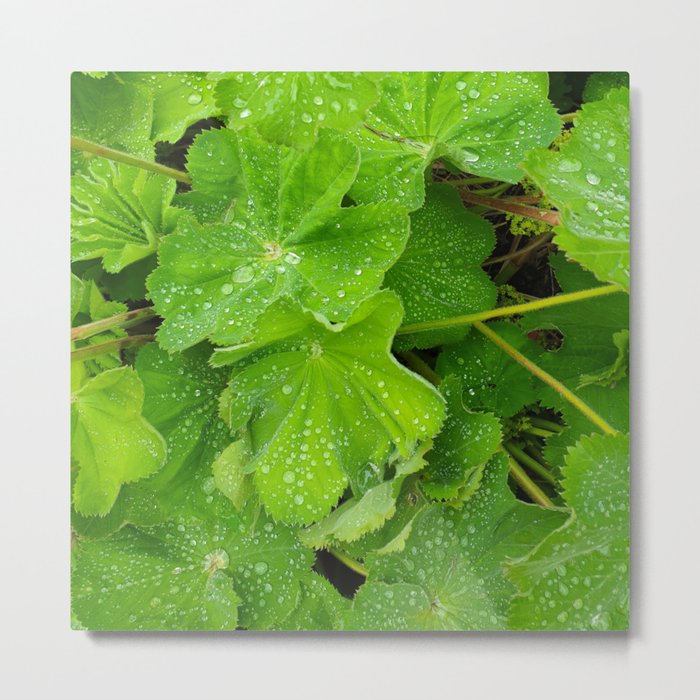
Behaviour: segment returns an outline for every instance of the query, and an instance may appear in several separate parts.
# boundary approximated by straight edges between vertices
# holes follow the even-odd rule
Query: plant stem
[[[360,563],[343,552],[333,547],[328,547],[327,551],[346,566],[360,575],[366,578],[368,575],[368,570]]]
[[[565,294],[561,294],[521,304],[498,308],[466,315],[431,321],[419,322],[402,326],[397,330],[397,335],[404,335],[409,333],[441,329],[473,324],[476,322],[533,311],[554,306],[607,295],[623,291],[621,287],[613,284]]]
[[[522,464],[530,469],[551,484],[556,486],[556,480],[552,474],[542,465],[532,457],[526,453],[519,447],[510,441],[504,444],[505,449],[516,459]]]
[[[463,178],[459,179],[447,180],[441,181],[445,184],[453,186],[466,186],[480,184],[484,184],[498,181],[493,178],[489,177],[472,177],[470,178]]]
[[[504,448],[503,452],[506,456],[508,460],[510,472],[514,479],[519,485],[532,499],[536,503],[546,508],[553,508],[556,506],[543,491],[533,482],[520,465],[513,458]]]
[[[553,435],[558,434],[552,431],[546,430],[536,427],[532,427],[521,431],[537,437],[547,438]]]
[[[497,198],[484,196],[465,190],[460,190],[460,196],[464,201],[499,211],[516,214],[539,221],[543,221],[552,226],[557,226],[560,222],[559,212],[552,210],[542,209],[513,202],[503,201]]]
[[[407,351],[396,353],[406,364],[410,368],[433,384],[434,386],[438,386],[442,378],[415,352]]]
[[[563,122],[568,123],[572,123],[575,116],[576,116],[576,112],[570,112],[572,113],[561,114],[560,116]]]
[[[134,347],[142,345],[154,340],[155,336],[150,334],[144,335],[136,335],[128,336],[103,343],[94,345],[90,345],[71,351],[71,361],[84,361],[98,356],[130,347]]]
[[[191,179],[189,175],[182,171],[172,168],[129,154],[97,144],[79,137],[71,136],[71,147],[75,149],[80,150],[115,161],[130,165],[175,179],[180,182],[187,184],[191,184]]]
[[[536,365],[497,334],[481,322],[476,322],[473,326],[516,361],[550,387],[587,417],[593,423],[605,433],[611,435],[617,434],[619,432],[611,426],[597,413],[564,385],[548,373]]]
[[[484,266],[506,261],[523,256],[547,244],[551,240],[553,233],[545,233],[537,236],[527,245],[520,249],[501,256],[488,259],[481,265]]]
[[[70,336],[72,341],[85,339],[103,331],[116,327],[127,328],[134,326],[156,315],[154,307],[147,306],[86,324],[71,329],[71,334]]]
[[[536,417],[531,417],[529,419],[533,426],[536,426],[555,433],[560,433],[565,427],[555,422],[549,420]]]

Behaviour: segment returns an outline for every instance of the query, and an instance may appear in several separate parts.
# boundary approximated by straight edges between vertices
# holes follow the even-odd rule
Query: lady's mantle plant
[[[561,116],[546,73],[77,73],[72,78],[72,350],[73,610],[75,627],[93,629],[622,629],[628,622],[628,484],[629,94],[621,74],[593,74],[579,110]]]

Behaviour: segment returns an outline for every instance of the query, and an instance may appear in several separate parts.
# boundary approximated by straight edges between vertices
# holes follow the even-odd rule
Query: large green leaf
[[[508,602],[515,588],[502,576],[501,564],[506,558],[521,556],[564,521],[564,513],[518,502],[507,486],[508,462],[500,455],[489,462],[482,485],[471,500],[460,510],[438,505],[427,508],[416,517],[403,551],[383,556],[371,555],[366,562],[369,572],[368,581],[358,590],[347,625],[350,629],[379,630],[469,630],[504,629],[506,625]]]
[[[344,618],[350,606],[350,601],[342,596],[326,579],[312,571],[308,576],[301,581],[301,594],[298,606],[292,612],[290,616],[286,618],[280,628],[286,630],[317,631],[325,631],[342,629]]]
[[[210,630],[233,629],[237,624],[249,628],[267,628],[281,624],[300,599],[300,582],[311,566],[312,555],[300,546],[291,530],[260,517],[256,519],[249,515],[245,517],[209,517],[204,520],[182,516],[174,521],[143,530],[127,527],[106,540],[79,542],[73,579],[73,608],[80,622],[92,629],[115,629]]]
[[[585,104],[575,118],[572,137],[560,146],[558,151],[539,149],[528,154],[524,164],[525,170],[561,212],[561,225],[555,228],[557,244],[572,258],[594,273],[600,280],[616,283],[629,291],[629,89],[618,88],[609,91],[603,100]]]
[[[425,205],[411,215],[411,232],[406,248],[396,263],[386,274],[385,285],[398,293],[402,300],[405,310],[404,324],[443,319],[493,308],[496,301],[496,287],[480,266],[494,248],[495,238],[491,224],[481,217],[465,209],[456,190],[448,185],[429,185]],[[456,338],[453,331],[439,333],[432,332],[402,336],[398,339],[402,345],[415,344],[422,347],[438,345],[449,340],[458,339],[464,332],[458,329]]]
[[[503,417],[511,416],[527,405],[534,402],[537,397],[532,375],[482,334],[472,331],[462,342],[446,347],[438,358],[437,371],[442,376],[453,374],[461,378],[464,390],[462,395],[464,406],[471,409],[492,411]],[[490,328],[519,351],[527,354],[538,349],[516,325],[506,322],[491,323]]]
[[[617,377],[603,381],[590,381],[597,375],[604,375],[620,362],[620,350],[615,340],[629,325],[629,298],[624,292],[558,306],[524,315],[521,323],[526,330],[553,329],[560,331],[563,337],[561,347],[553,351],[543,351],[536,360],[537,364],[564,384],[618,430],[627,431],[629,427],[629,383],[624,366],[618,366]],[[553,390],[538,382],[536,386],[541,402],[561,412],[568,426],[561,434],[550,437],[547,441],[546,457],[555,465],[562,466],[568,447],[574,445],[580,437],[597,429],[588,419]],[[550,263],[564,294],[597,286],[595,277],[574,263],[567,262],[562,254],[550,257]]]
[[[523,176],[518,165],[528,149],[549,145],[561,128],[561,121],[548,99],[548,79],[546,73],[395,73],[387,74],[380,84],[381,96],[379,103],[371,109],[366,121],[369,127],[358,131],[357,140],[362,152],[362,165],[350,195],[358,202],[397,200],[411,210],[421,207],[424,195],[424,170],[435,160],[444,159],[465,171],[515,183]]]
[[[597,101],[603,99],[610,90],[615,88],[622,87],[629,88],[629,73],[625,72],[608,71],[592,73],[589,77],[586,82],[582,97],[584,102],[588,102]]]
[[[119,150],[150,160],[154,160],[154,147],[150,138],[153,113],[153,97],[149,90],[140,85],[128,84],[113,74],[99,79],[75,71],[71,77],[71,134]]]
[[[465,407],[462,397],[462,383],[457,377],[449,376],[440,383],[440,390],[447,402],[447,417],[444,427],[436,438],[434,447],[426,456],[428,466],[424,473],[423,487],[427,494],[436,499],[446,500],[458,498],[463,487],[473,479],[480,480],[483,466],[496,450],[501,440],[501,432],[500,421],[492,413],[475,413]]]
[[[150,485],[161,493],[166,505],[172,508],[192,507],[183,496],[189,490],[202,491],[205,504],[215,487],[210,467],[222,451],[231,441],[229,430],[218,414],[218,398],[226,385],[228,372],[208,367],[210,349],[204,344],[180,353],[169,355],[152,342],[141,349],[136,360],[136,369],[145,389],[144,416],[163,434],[168,446],[168,458],[163,469],[149,481]]]
[[[408,217],[397,205],[389,204],[340,208],[340,204],[357,171],[359,154],[353,145],[325,136],[305,154],[266,144],[249,131],[239,134],[224,129],[207,135],[207,141],[217,139],[229,149],[231,168],[216,168],[220,175],[206,174],[235,196],[233,221],[202,226],[192,219],[181,217],[176,233],[166,239],[159,251],[159,268],[150,276],[148,286],[156,307],[165,320],[157,338],[169,350],[186,348],[207,337],[220,344],[234,343],[247,333],[266,307],[281,296],[292,296],[335,321],[345,320],[360,301],[380,287],[386,270],[400,256],[408,237]],[[202,169],[193,169],[194,186],[215,196],[219,191],[210,178],[202,181]]]
[[[104,372],[89,380],[74,395],[72,401],[72,457],[80,466],[74,487],[74,503],[76,510],[84,515],[105,515],[115,503],[122,484],[132,482],[149,476],[163,465],[166,457],[166,445],[162,436],[141,414],[144,397],[143,385],[134,370],[127,366]]]
[[[160,239],[174,228],[180,211],[170,206],[176,187],[174,180],[133,167],[99,158],[92,161],[87,171],[73,176],[71,184],[72,205],[71,226],[71,253],[73,261],[102,258],[105,271],[116,273],[132,263],[147,257],[157,249]]]
[[[226,74],[220,79],[216,88],[216,101],[221,111],[229,115],[229,127],[237,129],[252,125],[269,141],[306,150],[314,144],[322,127],[348,132],[362,123],[366,112],[378,99],[377,87],[371,79],[359,73],[305,72],[282,72],[270,73],[251,72]]]
[[[385,461],[394,453],[405,459],[412,456],[418,444],[438,432],[444,413],[443,400],[430,384],[398,363],[389,352],[390,342],[403,314],[397,295],[387,290],[378,293],[361,303],[346,324],[332,324],[283,300],[268,309],[261,317],[250,342],[214,352],[214,363],[250,360],[237,366],[231,384],[230,420],[232,429],[247,427],[252,459],[247,469],[253,471],[262,502],[273,517],[306,525],[329,513],[350,480],[357,493],[380,480]]]
[[[153,115],[149,138],[154,143],[161,141],[176,142],[182,137],[188,127],[198,121],[219,113],[214,98],[215,80],[203,72],[146,72],[118,73],[118,78],[127,84],[147,89],[153,95]]]
[[[514,598],[509,620],[516,629],[593,630],[627,629],[629,617],[629,437],[619,434],[612,436],[596,435],[582,438],[569,453],[564,471],[564,498],[573,511],[567,523],[549,536],[525,558],[508,566],[508,577],[519,587],[520,595]]]

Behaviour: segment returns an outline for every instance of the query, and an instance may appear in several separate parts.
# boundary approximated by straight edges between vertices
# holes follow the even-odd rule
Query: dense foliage
[[[628,626],[629,493],[628,486],[629,97],[626,74],[577,75],[539,73],[76,73],[72,82],[72,440],[73,614],[75,628],[135,630],[318,629],[387,630],[622,629]]]

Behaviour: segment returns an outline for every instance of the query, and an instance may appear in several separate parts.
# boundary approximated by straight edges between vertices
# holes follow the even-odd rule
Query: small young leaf
[[[101,258],[106,272],[117,273],[125,267],[154,253],[162,237],[174,229],[180,211],[170,206],[176,187],[174,180],[133,167],[102,159],[94,159],[85,172],[72,176],[71,252],[73,261]]]
[[[235,130],[251,125],[268,141],[306,150],[314,144],[322,127],[348,132],[362,124],[366,111],[378,100],[377,88],[371,79],[358,73],[299,73],[263,73],[249,72],[225,74],[220,78],[216,88],[216,101],[221,111],[229,115],[229,126]]]
[[[344,618],[350,608],[350,601],[339,594],[337,590],[323,577],[312,571],[307,577],[301,580],[301,596],[297,606],[278,629],[306,631],[319,631],[338,630],[342,629]]]
[[[599,280],[617,283],[625,290],[629,289],[629,89],[618,88],[608,92],[602,101],[585,104],[575,118],[573,136],[560,146],[559,151],[540,149],[530,152],[524,163],[525,170],[561,212],[561,225],[555,228],[557,244],[572,258],[594,273]]]
[[[84,515],[106,515],[114,504],[122,484],[132,482],[150,475],[162,466],[166,457],[166,445],[162,436],[141,414],[144,397],[143,385],[135,371],[127,366],[103,372],[90,380],[74,395],[72,406],[72,456],[80,466],[74,489],[74,503],[76,510]]]
[[[251,475],[245,472],[245,468],[248,457],[243,440],[239,440],[228,446],[214,462],[212,468],[215,485],[233,504],[236,510],[240,512],[254,491]]]
[[[334,321],[345,321],[360,300],[380,288],[385,272],[401,254],[408,237],[408,217],[398,206],[391,204],[340,208],[340,204],[357,171],[359,153],[348,143],[324,136],[310,152],[302,154],[262,143],[255,135],[219,130],[217,138],[227,141],[235,153],[233,181],[245,187],[246,196],[236,198],[234,219],[228,223],[200,226],[193,219],[182,217],[177,232],[166,239],[159,251],[159,267],[149,278],[148,286],[157,309],[165,320],[158,334],[160,344],[168,350],[183,349],[207,337],[219,344],[234,343],[247,333],[263,310],[281,296],[294,296],[310,309],[321,312]],[[217,191],[213,186],[203,185],[213,196]]]
[[[564,470],[564,498],[574,512],[565,525],[551,534],[527,556],[507,566],[507,577],[519,587],[520,594],[514,598],[509,620],[515,629],[558,630],[598,630],[627,629],[629,618],[629,437],[619,434],[612,436],[595,435],[583,437],[569,452]]]
[[[405,369],[389,354],[390,341],[402,317],[401,305],[395,294],[385,289],[361,303],[346,324],[334,324],[281,300],[262,315],[249,343],[215,351],[213,362],[236,362],[252,355],[252,362],[236,367],[231,384],[233,398],[230,410],[231,429],[248,427],[253,457],[248,469],[253,472],[260,496],[271,516],[293,523],[308,524],[330,512],[349,481],[360,483],[360,473],[369,463],[381,467],[394,451],[406,460],[414,454],[417,443],[428,439],[438,431],[444,415],[443,400],[429,383]]]
[[[425,491],[431,498],[442,500],[458,499],[461,491],[470,478],[495,452],[501,440],[500,421],[491,413],[474,413],[465,407],[462,397],[462,383],[458,378],[451,376],[444,379],[440,385],[440,390],[447,402],[447,416],[444,427],[435,440],[433,449],[426,456],[428,464],[422,484]]]
[[[511,416],[527,405],[534,402],[537,397],[532,375],[484,336],[472,331],[461,343],[446,347],[438,358],[437,371],[441,376],[453,374],[461,378],[463,386],[462,400],[465,406],[471,409],[492,411],[503,418]],[[537,348],[517,326],[507,322],[496,322],[489,326],[520,352],[530,353]]]
[[[366,120],[369,127],[358,131],[357,140],[362,152],[362,165],[350,195],[359,203],[396,200],[411,210],[420,208],[424,197],[424,171],[434,160],[445,159],[466,172],[516,183],[523,175],[517,166],[527,150],[539,146],[548,146],[561,129],[561,120],[547,98],[548,80],[546,73],[388,73],[380,83],[381,97],[379,103],[371,109]]]

